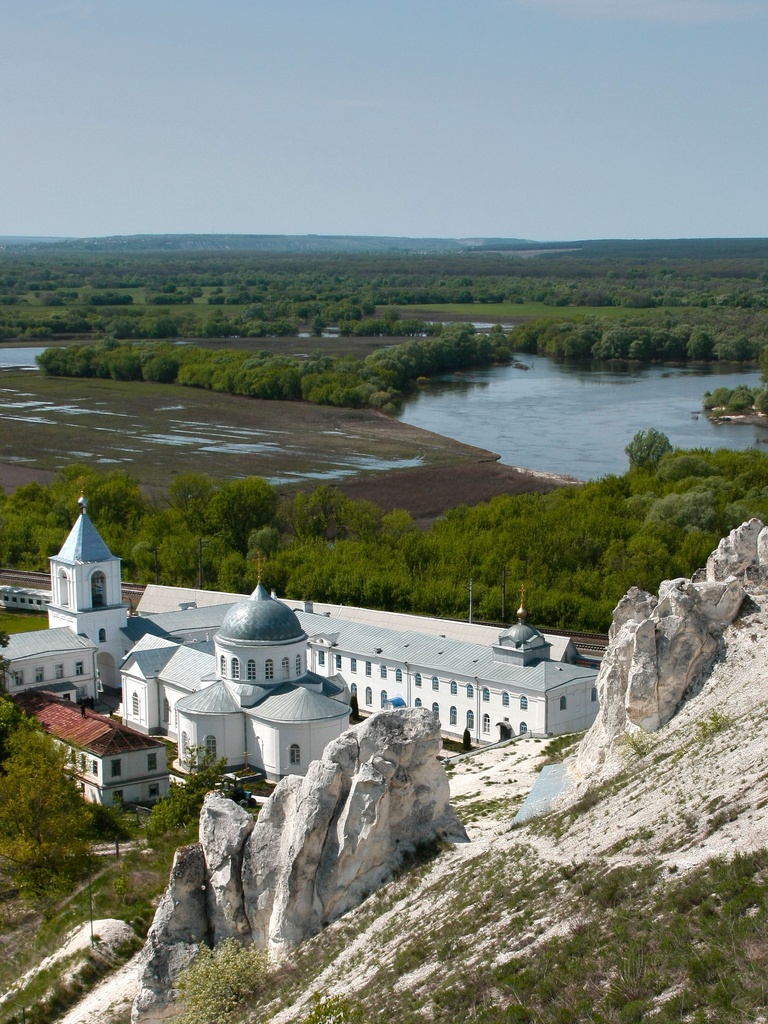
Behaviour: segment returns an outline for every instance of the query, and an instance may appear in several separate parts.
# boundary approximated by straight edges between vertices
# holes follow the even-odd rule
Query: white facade
[[[8,646],[0,651],[2,655],[9,663],[7,674],[7,689],[10,695],[43,688],[74,701],[84,698],[96,698],[96,647],[87,638],[78,636],[66,627],[12,634]]]

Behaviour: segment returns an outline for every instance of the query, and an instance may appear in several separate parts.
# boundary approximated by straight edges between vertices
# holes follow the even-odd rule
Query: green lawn
[[[596,316],[604,318],[618,318],[630,316],[657,314],[662,315],[671,311],[669,307],[640,308],[618,307],[599,307],[551,306],[540,303],[527,303],[519,304],[511,303],[489,304],[477,303],[450,303],[407,306],[398,307],[405,317],[429,318],[429,314],[439,314],[441,319],[447,319],[455,315],[480,321],[510,321],[546,317],[561,319],[573,319],[586,316]],[[674,307],[676,313],[682,310],[686,307]],[[385,311],[387,307],[381,306],[379,312]]]
[[[10,634],[43,629],[47,628],[48,619],[46,614],[30,613],[19,613],[0,611],[0,633],[6,632]]]

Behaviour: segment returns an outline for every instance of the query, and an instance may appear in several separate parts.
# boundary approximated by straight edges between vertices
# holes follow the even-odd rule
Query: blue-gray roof
[[[198,714],[234,714],[242,711],[239,701],[231,692],[226,682],[221,679],[213,684],[180,699],[175,706],[182,712],[190,712]]]
[[[78,518],[60,551],[57,558],[74,564],[79,563],[108,561],[114,558],[87,513],[83,512]]]
[[[52,629],[47,629],[11,634],[9,644],[4,648],[0,648],[0,656],[10,661],[26,657],[61,654],[85,650],[93,650],[97,647],[86,637],[78,635],[67,627],[59,627]]]
[[[246,709],[246,713],[260,719],[273,722],[306,722],[347,718],[350,713],[350,708],[346,703],[334,699],[312,689],[294,684],[283,684],[272,691],[253,708]]]
[[[217,633],[222,639],[249,643],[268,644],[285,641],[307,639],[305,634],[294,611],[277,599],[272,597],[260,582],[250,597],[233,605],[226,614]]]

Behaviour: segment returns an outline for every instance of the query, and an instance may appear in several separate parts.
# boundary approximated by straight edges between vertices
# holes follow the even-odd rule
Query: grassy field
[[[48,620],[46,614],[26,613],[20,613],[0,611],[0,633],[4,632],[10,634],[38,630],[47,628]]]
[[[403,317],[424,319],[473,321],[480,322],[518,323],[536,318],[573,319],[590,316],[612,319],[642,315],[662,315],[670,312],[669,308],[650,308],[567,306],[552,306],[541,303],[531,303],[473,304],[453,303],[406,306],[398,307]],[[674,312],[682,312],[684,307],[675,307]]]

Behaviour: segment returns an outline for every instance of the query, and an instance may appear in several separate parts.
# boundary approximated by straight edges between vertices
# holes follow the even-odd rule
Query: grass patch
[[[0,611],[0,632],[11,634],[46,629],[48,624],[47,613],[23,613]]]
[[[513,323],[535,318],[546,318],[569,320],[590,316],[611,319],[625,318],[634,316],[663,315],[670,311],[661,307],[648,308],[567,306],[551,306],[540,303],[531,302],[527,303],[470,303],[422,304],[398,307],[404,317],[416,317],[429,320],[431,313],[437,319],[449,319],[455,316],[465,320],[469,319],[480,322],[500,321]],[[682,311],[685,307],[676,307],[674,312]],[[378,307],[383,311],[389,307]]]

